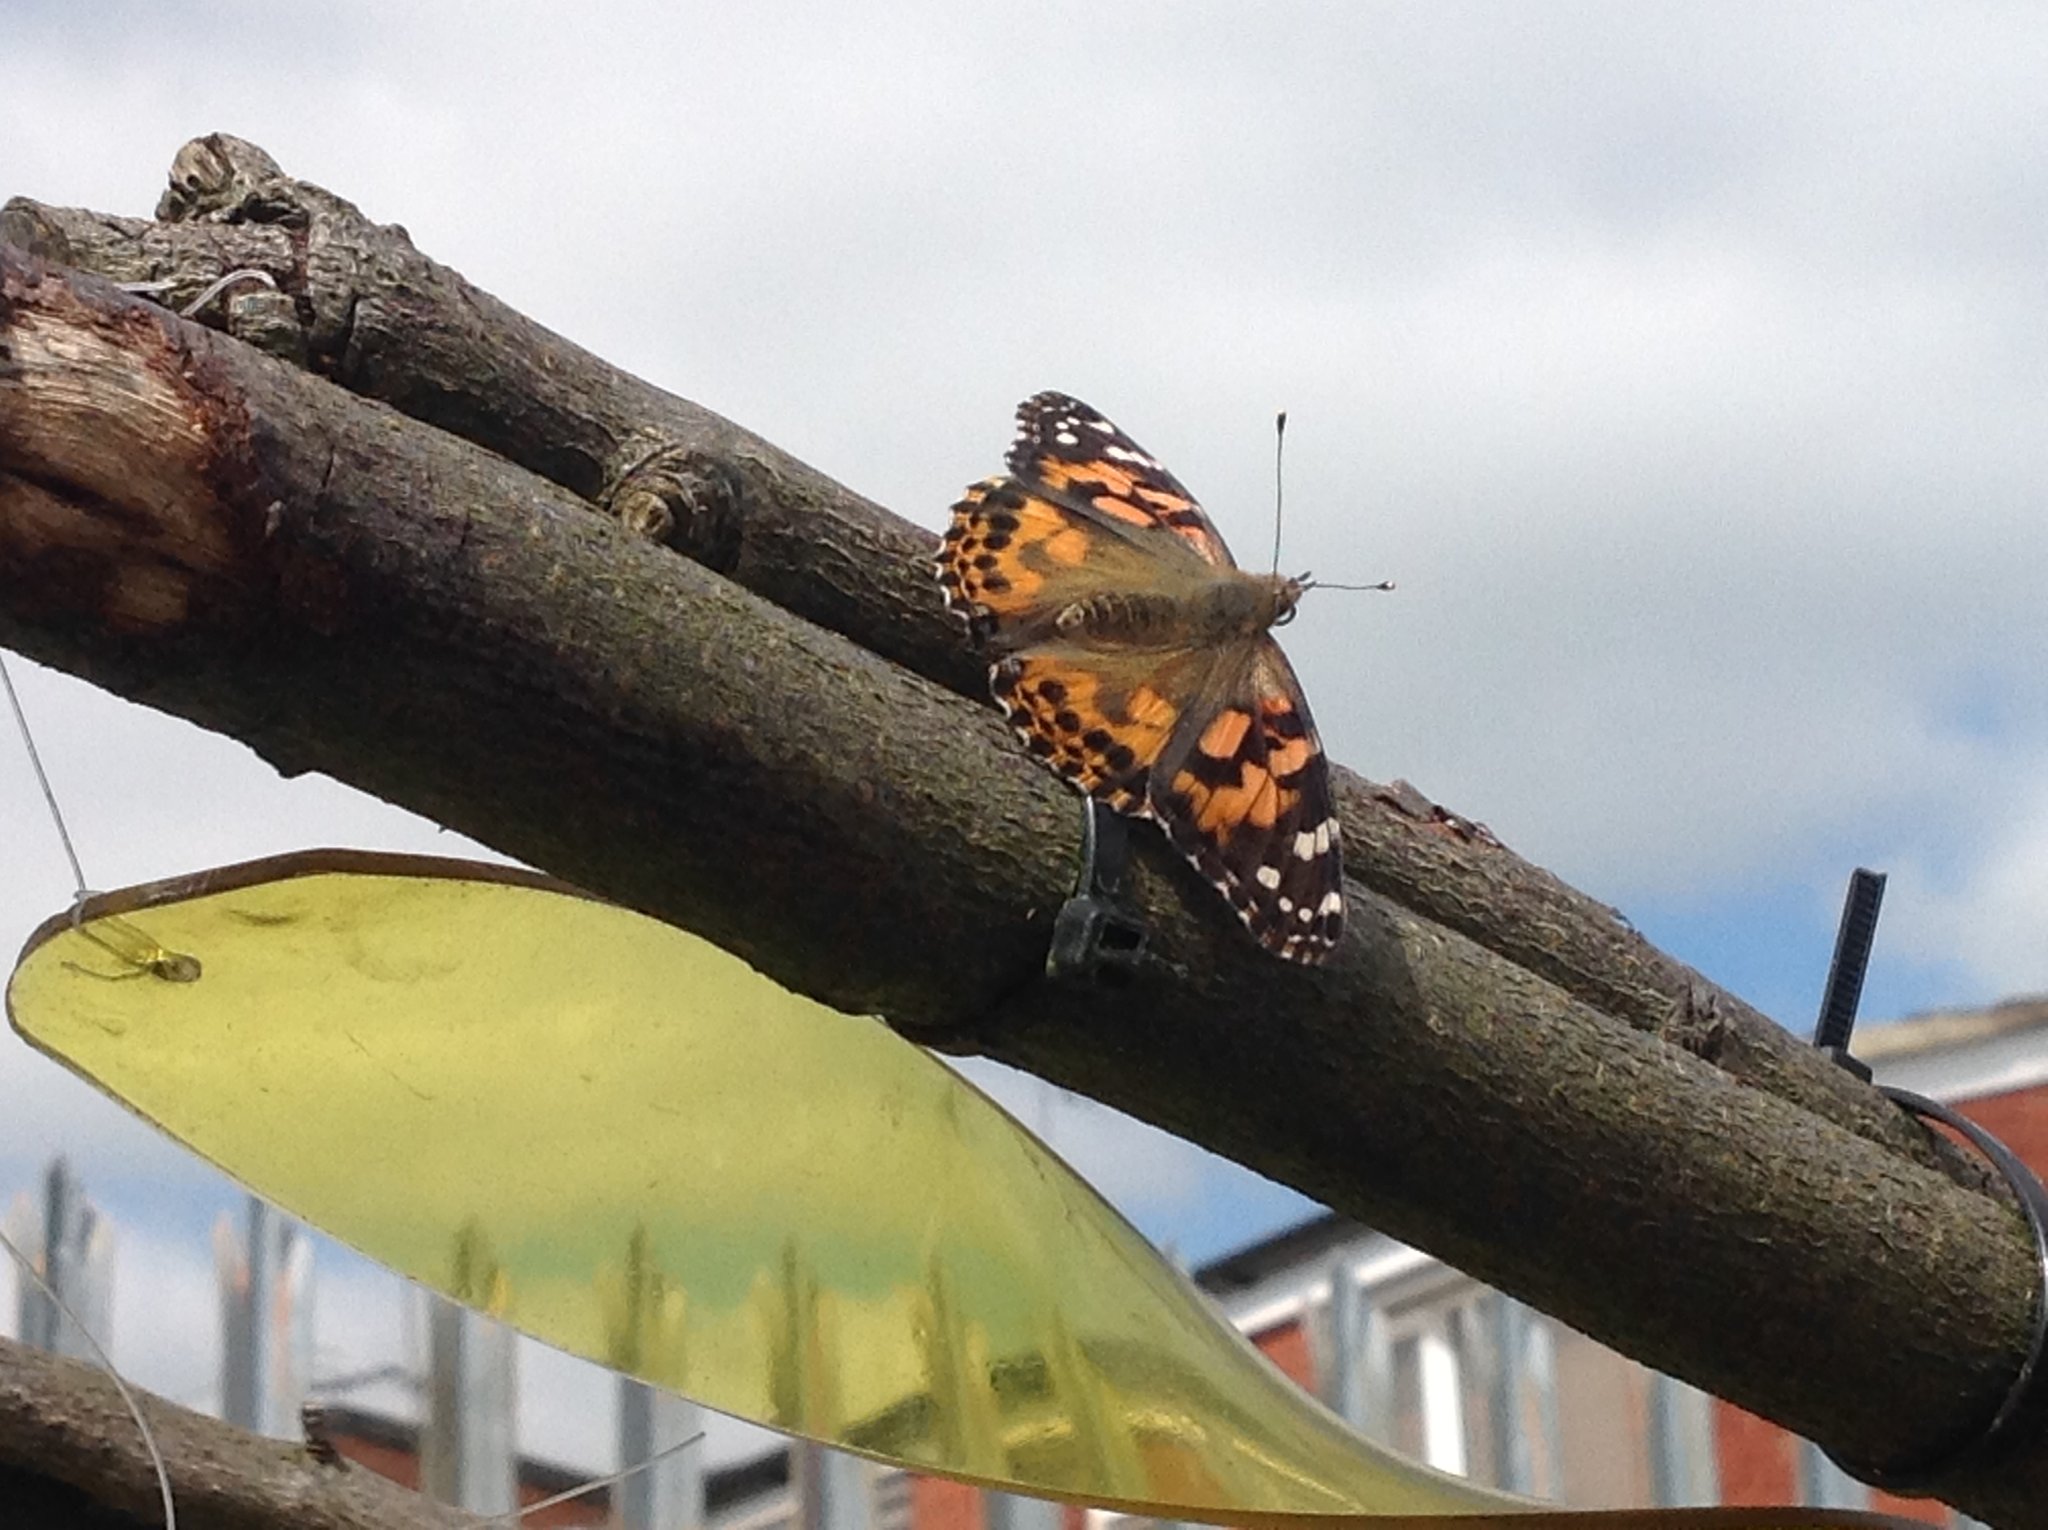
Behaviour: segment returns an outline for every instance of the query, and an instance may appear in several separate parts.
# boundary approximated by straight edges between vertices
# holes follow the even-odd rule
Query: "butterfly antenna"
[[[1272,573],[1277,579],[1280,563],[1281,530],[1282,524],[1284,435],[1288,416],[1284,409],[1276,414],[1275,478],[1275,524],[1272,566]]]
[[[1275,520],[1272,571],[1277,579],[1280,563],[1284,485],[1284,439],[1288,416],[1283,409],[1276,414],[1275,475]],[[1302,589],[1317,588],[1356,591],[1393,591],[1396,585],[1390,579],[1371,584],[1346,584],[1315,580],[1304,574],[1300,581]]]

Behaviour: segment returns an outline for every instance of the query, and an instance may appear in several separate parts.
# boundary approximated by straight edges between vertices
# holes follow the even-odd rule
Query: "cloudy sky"
[[[2048,451],[2048,13],[2032,5],[1614,4],[814,6],[548,5],[96,6],[9,0],[0,192],[144,215],[182,141],[216,128],[248,137],[542,322],[662,385],[729,415],[916,521],[937,528],[961,484],[998,466],[1016,399],[1050,386],[1086,397],[1172,465],[1251,562],[1271,536],[1270,417],[1290,410],[1286,564],[1334,578],[1397,580],[1395,596],[1317,595],[1286,635],[1333,754],[1374,778],[1402,777],[1627,914],[1655,940],[1796,1027],[1811,1024],[1847,871],[1869,864],[1893,879],[1864,1011],[1873,1018],[2048,989],[2048,671],[2042,609]],[[445,834],[318,778],[284,783],[240,747],[16,662],[15,671],[95,886],[317,843],[458,849]],[[61,1146],[146,1245],[171,1249],[172,1208],[202,1236],[226,1190],[0,1037],[0,1203]],[[1156,1236],[1206,1258],[1295,1215],[1293,1198],[1023,1084],[1004,1093]],[[0,946],[66,902],[70,878],[17,747],[0,743]],[[167,1285],[116,1312],[122,1361],[176,1396],[212,1387]],[[372,1342],[336,1319],[322,1340],[338,1370]]]

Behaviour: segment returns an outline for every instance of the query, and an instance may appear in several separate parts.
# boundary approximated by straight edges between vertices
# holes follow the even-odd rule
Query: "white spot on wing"
[[[1270,865],[1260,865],[1255,872],[1255,878],[1261,886],[1269,890],[1277,889],[1281,881],[1281,875],[1278,868]]]

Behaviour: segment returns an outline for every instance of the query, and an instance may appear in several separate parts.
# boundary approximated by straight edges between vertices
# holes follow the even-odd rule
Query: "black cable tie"
[[[1112,987],[1127,983],[1143,958],[1146,940],[1144,925],[1117,900],[1130,855],[1128,819],[1093,798],[1083,798],[1081,864],[1074,891],[1057,913],[1045,967],[1047,976],[1054,979],[1086,978]]]
[[[1886,883],[1885,874],[1858,867],[1851,876],[1812,1044],[1867,1083],[1871,1077],[1870,1069],[1852,1056],[1849,1050]]]
[[[2030,1168],[1988,1131],[1944,1104],[1900,1087],[1879,1085],[1880,1092],[1910,1114],[1942,1123],[1964,1139],[2003,1175],[2028,1222],[2040,1275],[2031,1345],[2023,1363],[1987,1425],[1903,1465],[1880,1467],[1848,1462],[1828,1451],[1829,1458],[1850,1474],[1884,1490],[1907,1495],[1928,1494],[1932,1486],[1963,1471],[1988,1468],[2033,1435],[2048,1404],[2048,1366],[2043,1363],[2048,1353],[2048,1190]],[[1852,874],[1813,1040],[1814,1046],[1867,1083],[1872,1077],[1870,1068],[1851,1055],[1850,1046],[1886,881],[1884,874],[1858,868]]]

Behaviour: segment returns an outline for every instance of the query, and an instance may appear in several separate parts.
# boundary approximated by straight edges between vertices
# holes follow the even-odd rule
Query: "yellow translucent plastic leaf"
[[[556,1345],[755,1422],[924,1472],[1154,1515],[1272,1525],[1305,1516],[1511,1516],[1516,1524],[1803,1526],[1904,1523],[1825,1510],[1553,1515],[1410,1463],[1359,1438],[1280,1375],[1051,1152],[953,1072],[872,1020],[850,1018],[792,994],[703,940],[535,876],[472,863],[327,851],[233,867],[97,898],[32,936],[7,991],[19,1033],[275,1203],[411,1277]]]

